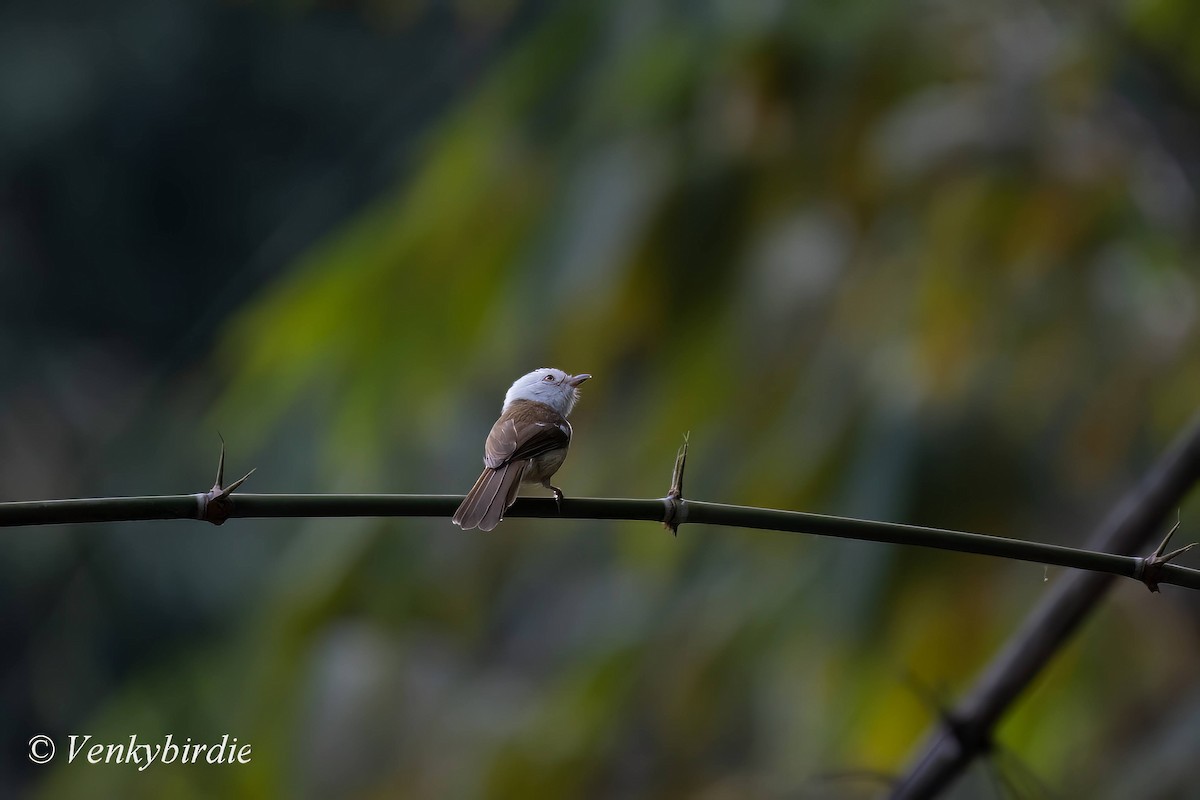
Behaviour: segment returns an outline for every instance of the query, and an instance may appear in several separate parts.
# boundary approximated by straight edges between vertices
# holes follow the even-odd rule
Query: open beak
[[[569,386],[576,387],[592,377],[590,374],[583,373],[583,374],[574,375],[567,378],[566,382]]]

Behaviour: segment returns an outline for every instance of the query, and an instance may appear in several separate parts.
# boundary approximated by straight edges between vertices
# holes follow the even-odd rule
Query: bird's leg
[[[553,492],[558,512],[561,516],[561,502],[564,496],[562,490],[557,487],[549,483],[549,478],[547,478],[541,482],[543,486]]]

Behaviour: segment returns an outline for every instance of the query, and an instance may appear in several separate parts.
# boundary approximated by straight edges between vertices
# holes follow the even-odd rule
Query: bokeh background
[[[569,495],[655,497],[665,492],[676,447],[690,430],[689,496],[1077,544],[1193,415],[1199,390],[1200,7],[1186,0],[916,2],[530,2],[526,0],[268,2],[16,0],[0,9],[0,500],[203,491],[210,485],[221,432],[233,474],[257,466],[249,490],[463,493],[478,474],[482,442],[511,380],[539,365],[594,373],[575,414],[576,442],[559,478]],[[880,794],[938,714],[987,662],[1061,572],[962,554],[761,532],[685,527],[677,540],[652,524],[511,519],[487,536],[436,520],[164,522],[5,530],[0,543],[0,794],[42,797],[856,797]],[[1129,581],[1117,590],[999,729],[1000,752],[957,784],[956,797],[996,796],[1007,781],[1019,796],[1172,797],[1192,792],[1200,726],[1198,596],[1168,587],[1158,596]],[[91,734],[99,741],[237,738],[254,746],[250,766],[32,766],[25,753],[32,734]],[[1198,538],[1200,505],[1182,506],[1183,538]]]

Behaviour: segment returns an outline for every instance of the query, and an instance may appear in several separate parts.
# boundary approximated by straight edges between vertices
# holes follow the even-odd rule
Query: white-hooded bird
[[[500,417],[493,426],[485,443],[484,470],[453,516],[453,522],[465,530],[475,528],[487,531],[494,529],[515,500],[520,483],[536,483],[552,491],[558,501],[563,497],[562,491],[549,482],[565,460],[572,435],[572,428],[567,418],[579,397],[578,387],[592,376],[588,374],[571,375],[555,368],[541,368],[525,375],[515,381],[506,394]]]

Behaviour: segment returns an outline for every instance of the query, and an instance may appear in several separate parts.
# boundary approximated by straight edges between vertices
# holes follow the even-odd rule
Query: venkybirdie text
[[[70,738],[68,763],[74,763],[77,759],[92,764],[124,764],[135,765],[140,772],[155,764],[249,764],[253,753],[249,743],[238,744],[238,739],[225,733],[217,743],[194,742],[190,736],[181,742],[176,740],[172,734],[167,734],[164,740],[151,742],[139,742],[136,734],[130,736],[128,742],[112,743],[92,742],[93,736],[72,734]]]

